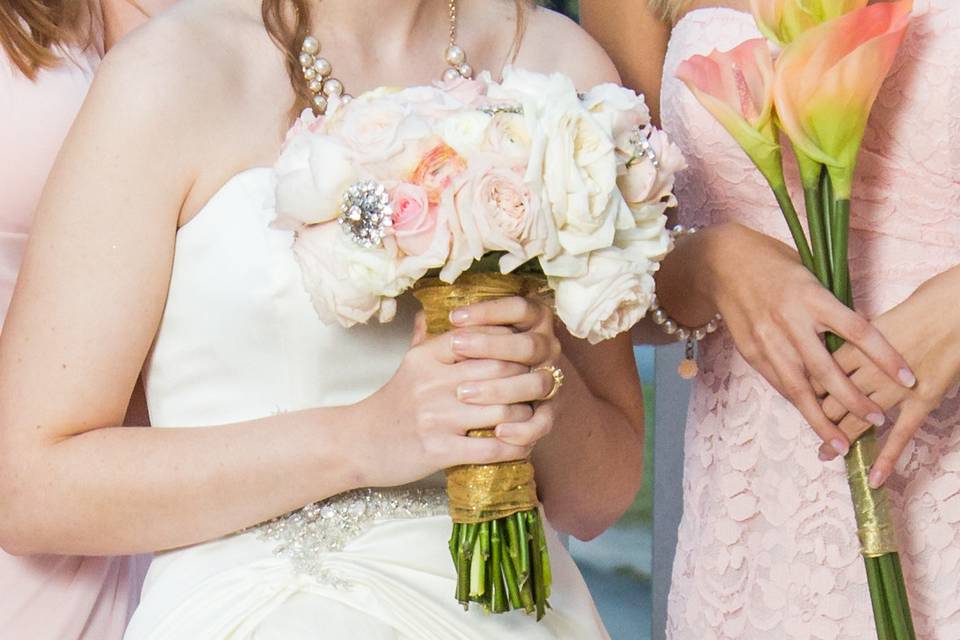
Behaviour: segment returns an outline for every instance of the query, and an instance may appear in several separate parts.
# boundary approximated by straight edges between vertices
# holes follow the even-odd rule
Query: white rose
[[[349,239],[336,221],[304,228],[298,231],[294,242],[293,249],[302,273],[304,285],[321,320],[329,324],[336,322],[348,328],[358,323],[365,323],[375,316],[381,322],[390,322],[396,314],[395,296],[402,292],[397,272],[397,259],[386,249],[364,249]]]
[[[658,262],[669,247],[669,234],[657,234],[647,237],[636,230],[618,234],[617,245],[590,253],[586,275],[574,278],[549,278],[550,284],[555,292],[557,314],[573,336],[587,339],[592,344],[611,338],[629,329],[647,314],[655,289],[654,274],[658,267]],[[652,254],[658,261],[650,260]]]
[[[582,275],[587,267],[587,254],[611,245],[616,231],[634,226],[630,212],[617,187],[617,159],[613,140],[606,122],[593,116],[584,106],[571,80],[562,74],[545,75],[508,68],[502,84],[489,90],[488,94],[494,98],[519,102],[524,108],[524,118],[530,137],[530,158],[526,180],[532,185],[539,187],[556,223],[561,251],[555,255],[546,254],[541,260],[541,265],[547,275],[570,277]]]
[[[659,220],[667,209],[678,204],[673,191],[676,174],[685,169],[687,165],[680,149],[659,129],[650,129],[648,136],[648,140],[658,161],[656,166],[647,158],[643,156],[635,157],[622,167],[618,183],[625,199],[633,214],[636,224],[640,225]]]
[[[387,90],[379,90],[365,95],[348,104],[342,111],[338,120],[330,125],[338,138],[360,158],[371,163],[387,160],[403,151],[406,143],[430,135],[429,123],[417,114],[411,112],[409,106],[394,99],[396,94]]]
[[[288,140],[284,149],[274,168],[277,183],[276,192],[276,208],[280,225],[291,227],[327,222],[338,216],[341,196],[348,187],[359,179],[357,168],[353,162],[349,151],[329,136],[305,131]]]
[[[491,121],[491,115],[478,111],[462,111],[441,120],[439,124],[439,134],[443,141],[460,155],[465,156],[469,155],[476,151],[484,140],[486,131]]]
[[[619,153],[629,155],[632,151],[632,146],[629,141],[637,129],[646,129],[650,124],[650,113],[643,97],[633,91],[612,83],[605,83],[595,87],[584,95],[583,106],[600,121],[604,123],[604,127],[612,136]]]

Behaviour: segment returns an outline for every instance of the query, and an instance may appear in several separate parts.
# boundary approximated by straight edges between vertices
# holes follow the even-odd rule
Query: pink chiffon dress
[[[44,183],[61,144],[86,94],[101,55],[92,49],[86,51],[66,50],[65,63],[54,69],[41,71],[34,81],[26,79],[0,49],[0,328],[7,311],[34,212]],[[138,598],[145,562],[138,558],[45,556],[17,557],[0,552],[0,638],[14,640],[119,640]]]
[[[818,438],[796,410],[743,360],[727,332],[719,332],[702,344],[701,373],[694,386],[685,436],[684,505],[670,593],[667,636],[675,640],[864,640],[876,636],[843,463],[817,460]],[[853,207],[851,261],[857,307],[872,318],[898,304],[925,280],[960,263],[960,17],[959,0],[916,0],[914,22],[873,111],[859,167]],[[674,28],[665,64],[662,99],[663,125],[686,154],[690,168],[677,182],[682,223],[705,225],[733,220],[790,243],[789,234],[767,185],[731,139],[674,76],[679,63],[691,55],[729,49],[759,34],[749,13],[709,7],[688,13]],[[960,633],[960,399],[954,388],[902,456],[889,486],[918,637],[927,640],[958,640]]]

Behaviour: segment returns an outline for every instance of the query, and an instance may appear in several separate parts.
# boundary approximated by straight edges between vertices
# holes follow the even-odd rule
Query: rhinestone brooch
[[[350,238],[359,245],[368,249],[382,246],[383,239],[391,228],[393,211],[389,203],[389,197],[383,185],[371,180],[358,182],[349,187],[344,194],[340,208],[339,223]]]

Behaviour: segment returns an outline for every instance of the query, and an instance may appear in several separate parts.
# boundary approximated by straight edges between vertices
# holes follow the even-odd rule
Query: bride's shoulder
[[[528,11],[522,43],[514,65],[538,72],[561,72],[571,77],[580,89],[586,89],[603,82],[619,82],[619,76],[613,63],[602,47],[583,29],[573,20],[562,14],[543,7],[537,7]]]
[[[126,108],[139,108],[149,112],[163,111],[169,114],[184,113],[196,120],[206,111],[217,111],[229,101],[237,102],[238,94],[246,84],[242,80],[242,74],[255,75],[262,56],[253,55],[248,48],[256,46],[271,47],[256,16],[245,13],[225,0],[181,0],[168,10],[133,32],[110,50],[98,71],[94,86],[97,91],[116,94]]]

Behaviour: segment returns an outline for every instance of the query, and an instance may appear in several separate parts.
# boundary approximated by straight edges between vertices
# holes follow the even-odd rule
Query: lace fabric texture
[[[667,633],[674,640],[748,639],[862,639],[874,636],[870,604],[842,460],[824,464],[817,459],[818,439],[799,413],[742,359],[728,333],[721,332],[705,341],[685,431],[684,510],[674,564]],[[922,282],[960,262],[960,75],[955,63],[960,53],[960,4],[952,0],[917,0],[913,25],[874,109],[859,166],[852,217],[851,266],[858,309],[873,317],[902,301]],[[674,76],[678,64],[690,55],[728,49],[759,34],[750,15],[719,7],[690,12],[675,27],[665,64],[662,99],[663,125],[687,156],[691,169],[677,178],[682,222],[690,225],[736,221],[790,243],[789,234],[767,185],[731,139]],[[918,637],[928,640],[960,639],[960,428],[960,395],[955,388],[907,448],[889,485]]]

